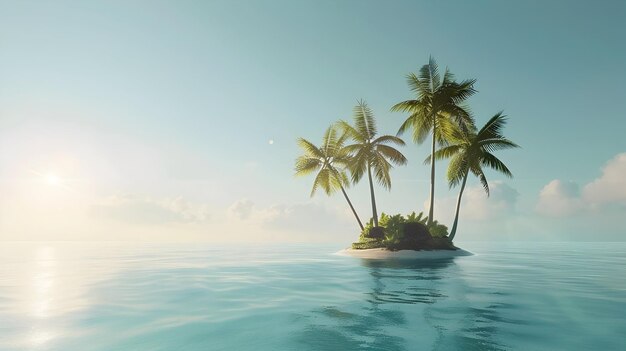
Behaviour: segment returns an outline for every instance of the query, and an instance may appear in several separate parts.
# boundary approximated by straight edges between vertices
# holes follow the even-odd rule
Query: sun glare
[[[60,180],[59,177],[54,174],[47,174],[45,178],[46,183],[53,186],[56,186],[60,184]]]

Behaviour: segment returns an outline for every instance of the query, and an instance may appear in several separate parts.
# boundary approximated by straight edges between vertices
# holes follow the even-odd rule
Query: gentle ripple
[[[477,255],[438,261],[372,261],[332,255],[339,247],[304,246],[247,248],[172,245],[168,246],[111,244],[5,243],[0,248],[0,350],[360,350],[626,350],[626,282],[623,274],[626,261],[626,243],[529,243],[467,244],[463,246]]]

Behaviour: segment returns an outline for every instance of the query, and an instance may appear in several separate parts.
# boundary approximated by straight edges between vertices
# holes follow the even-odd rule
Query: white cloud
[[[535,209],[539,214],[549,216],[564,216],[573,214],[579,211],[584,207],[584,203],[580,197],[580,193],[578,185],[576,183],[569,181],[553,180],[541,189],[539,196],[539,199]]]
[[[98,216],[101,216],[120,221],[139,224],[154,224],[178,222],[181,223],[190,223],[203,222],[208,220],[210,216],[208,206],[204,204],[194,204],[180,197],[156,199],[134,195],[119,195],[108,197],[102,200],[97,204],[92,207],[92,213]]]
[[[586,185],[583,190],[583,196],[586,201],[595,204],[620,203],[626,204],[626,153],[621,153],[608,162],[602,172],[602,176],[598,178]]]
[[[246,198],[237,201],[228,208],[229,215],[233,216],[242,220],[248,219],[251,215],[253,211],[254,207],[254,203]]]
[[[481,184],[466,187],[462,199],[460,217],[466,220],[483,220],[496,218],[514,211],[519,194],[516,190],[507,184],[500,181],[494,181],[489,184],[490,192],[490,196],[487,195]],[[444,223],[451,223],[453,219],[457,198],[456,196],[437,199],[435,205],[435,219]],[[428,210],[428,200],[425,204],[425,214]]]
[[[257,235],[273,238],[284,238],[288,241],[318,241],[351,240],[358,236],[359,231],[356,222],[350,214],[346,213],[342,207],[333,208],[313,201],[304,203],[270,205],[265,207],[256,206],[253,202],[247,199],[241,199],[232,204],[228,209],[229,226],[240,231],[248,231],[253,229]]]
[[[536,211],[542,215],[553,216],[565,216],[574,214],[584,210],[587,211],[614,205],[626,205],[626,153],[620,153],[610,160],[603,169],[600,177],[584,185],[584,186],[581,194],[579,187],[576,183],[555,179],[542,188],[536,207]]]
[[[268,228],[291,231],[312,232],[322,235],[326,233],[336,232],[346,228],[351,224],[343,211],[334,210],[313,202],[288,205],[279,205],[270,207],[266,212],[265,224]],[[356,220],[354,226],[356,229]]]
[[[513,211],[519,195],[517,191],[508,185],[500,181],[495,181],[490,184],[490,196],[488,196],[481,185],[469,187],[464,195],[463,207],[464,215],[467,219],[480,220],[495,218]]]

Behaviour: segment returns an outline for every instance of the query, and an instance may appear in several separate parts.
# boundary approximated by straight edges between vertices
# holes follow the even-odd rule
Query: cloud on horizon
[[[617,155],[611,160],[605,166],[600,177],[589,183],[583,189],[583,198],[593,204],[600,204],[598,205],[613,203],[626,204],[626,152]]]
[[[626,206],[626,153],[620,153],[608,162],[602,170],[602,175],[594,180],[584,185],[581,192],[579,185],[573,182],[556,179],[551,181],[541,189],[535,210],[538,214],[551,217],[562,217],[574,215],[583,211],[591,211],[614,206]]]
[[[207,205],[191,203],[181,197],[154,199],[154,198],[128,194],[111,196],[103,199],[91,207],[91,213],[96,216],[123,222],[137,224],[191,223],[198,223],[207,221],[210,217],[210,213]]]
[[[497,218],[510,213],[514,212],[519,195],[518,191],[502,181],[494,181],[489,184],[490,190],[490,196],[487,195],[482,185],[478,184],[466,187],[462,198],[460,216],[464,220],[480,221]],[[444,223],[451,223],[453,219],[457,198],[458,197],[445,197],[440,199],[436,199],[435,206],[436,219]],[[429,201],[426,201],[424,205],[424,213],[427,214]]]
[[[232,204],[227,211],[230,224],[238,227],[242,226],[252,227],[256,230],[262,230],[272,237],[279,237],[290,236],[292,240],[306,236],[314,241],[326,241],[340,239],[344,237],[354,238],[358,230],[356,223],[345,211],[339,208],[334,208],[312,201],[303,203],[287,204],[277,204],[260,207],[246,197]]]
[[[540,192],[538,201],[535,208],[536,212],[540,215],[558,217],[571,215],[576,213],[584,207],[584,203],[580,195],[580,190],[579,185],[571,181],[565,181],[554,179],[544,186]]]

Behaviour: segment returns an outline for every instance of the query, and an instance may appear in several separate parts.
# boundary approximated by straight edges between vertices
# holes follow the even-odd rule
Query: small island
[[[413,212],[406,217],[399,214],[392,216],[382,213],[379,222],[379,227],[366,226],[362,232],[357,242],[353,243],[351,248],[341,250],[338,254],[370,259],[384,259],[388,258],[401,259],[436,259],[470,255],[472,254],[455,246],[449,238],[446,226],[434,221],[428,226],[426,217],[421,212],[418,216]]]
[[[362,99],[353,109],[353,124],[342,120],[331,125],[325,133],[320,147],[303,138],[298,138],[298,144],[304,153],[295,161],[295,172],[297,176],[316,174],[312,189],[311,196],[320,188],[329,196],[340,189],[360,228],[360,238],[349,248],[338,253],[363,258],[445,258],[472,254],[457,247],[453,243],[457,231],[462,197],[469,175],[473,173],[489,196],[489,186],[484,170],[491,169],[508,177],[513,177],[507,166],[492,153],[519,146],[504,137],[502,131],[508,118],[501,112],[496,113],[478,130],[475,120],[465,103],[468,98],[476,93],[474,86],[476,79],[457,81],[447,67],[442,75],[433,57],[418,72],[407,74],[407,82],[415,97],[398,103],[391,107],[391,111],[409,114],[395,135],[379,135],[373,112]],[[395,166],[407,165],[407,159],[396,147],[406,145],[399,136],[409,131],[415,144],[421,144],[430,137],[430,154],[424,161],[430,168],[429,210],[427,215],[413,212],[406,216],[378,214],[374,186],[374,181],[387,190],[391,189],[391,169]],[[435,187],[435,161],[450,159],[446,175],[449,188],[460,186],[455,209],[454,220],[449,233],[447,227],[434,219]],[[346,191],[349,186],[356,184],[365,176],[368,180],[372,212],[371,220],[364,226]]]

